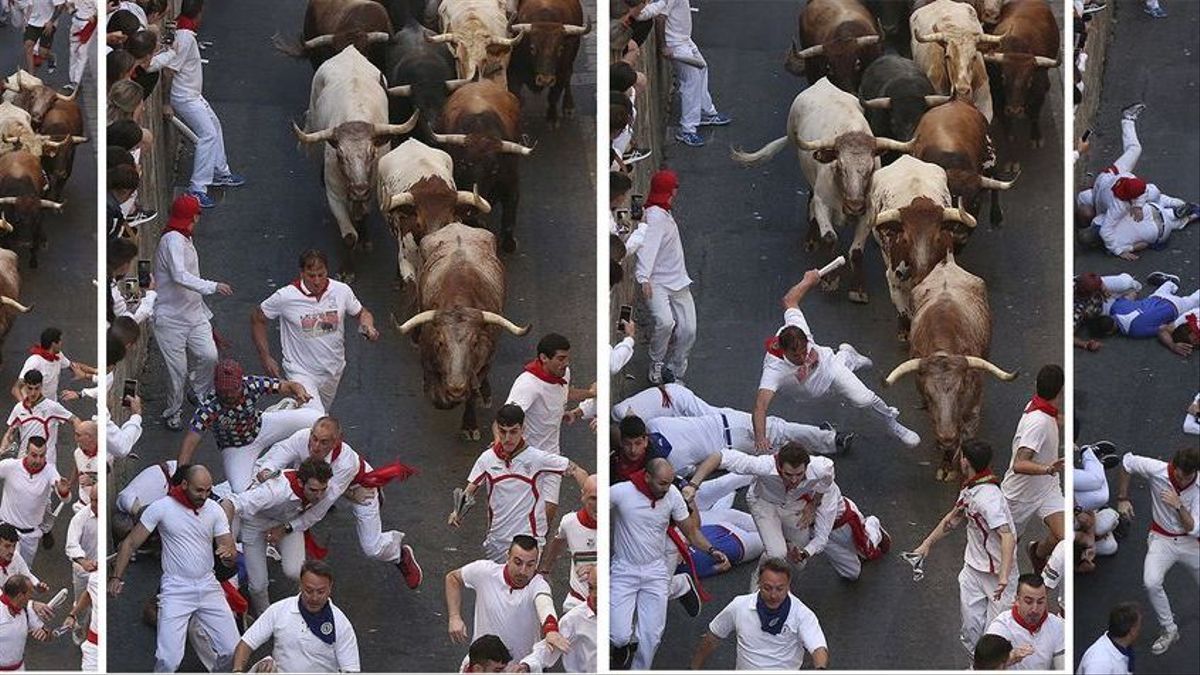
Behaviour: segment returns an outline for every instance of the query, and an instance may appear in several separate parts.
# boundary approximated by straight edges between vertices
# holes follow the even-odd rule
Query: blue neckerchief
[[[309,629],[314,635],[327,644],[333,644],[336,639],[335,623],[331,603],[327,602],[321,610],[314,613],[307,610],[302,600],[297,598],[299,610]]]
[[[760,619],[761,625],[761,629],[765,632],[772,635],[779,635],[786,623],[786,620],[790,612],[790,595],[786,598],[779,608],[772,610],[768,608],[762,598],[760,593],[756,600],[756,610]]]
[[[655,432],[648,434],[650,449],[647,457],[647,461],[652,458],[667,458],[670,454],[673,448],[669,441],[660,433]]]
[[[1123,647],[1114,640],[1110,634],[1109,639],[1117,650],[1127,657],[1129,672],[1136,672],[1134,668],[1135,652],[1133,647]]]

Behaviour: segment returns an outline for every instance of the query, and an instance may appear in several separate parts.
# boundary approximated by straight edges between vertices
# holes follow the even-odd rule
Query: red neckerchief
[[[1026,413],[1038,410],[1045,413],[1053,418],[1057,418],[1059,411],[1050,400],[1045,399],[1035,394],[1025,409]]]
[[[307,507],[310,504],[305,495],[304,487],[300,482],[295,470],[287,470],[282,473],[287,479],[293,492],[300,500],[303,506]]]
[[[646,470],[642,469],[631,474],[629,477],[630,482],[634,484],[637,490],[650,499],[651,504],[651,508],[655,508],[656,502],[660,499],[652,495],[648,482],[648,478]]]
[[[612,469],[612,480],[617,481],[629,480],[633,474],[644,469],[646,454],[639,460],[629,460],[619,450],[614,453],[616,459],[609,462]]]
[[[504,582],[508,585],[510,593],[516,590],[524,589],[528,585],[528,581],[525,586],[516,586],[512,580],[507,569],[507,565],[504,565],[502,569],[502,574]]]
[[[661,393],[662,405],[663,408],[671,408],[672,400],[665,386],[666,385],[658,385],[657,387]]]
[[[990,467],[988,467],[963,483],[963,488],[966,489],[980,485],[989,484],[999,485],[1001,481],[1000,478],[994,475]]]
[[[586,510],[581,508],[576,512],[579,523],[583,526],[588,529],[596,530],[598,526],[597,520],[590,514]]]
[[[30,475],[31,477],[39,473],[44,470],[46,465],[44,464],[36,470],[31,469],[28,463],[29,457],[27,454],[26,457],[22,459],[22,464],[25,469]]]
[[[331,465],[336,462],[339,457],[342,450],[342,443],[339,441],[334,447],[330,454],[328,463]]]
[[[188,221],[186,225],[177,225],[173,223],[169,223],[163,230],[163,234],[171,231],[178,232],[190,240],[193,236],[194,222]]]
[[[1021,626],[1032,634],[1034,634],[1038,632],[1048,617],[1048,612],[1042,616],[1040,620],[1035,624],[1027,624],[1017,609],[1016,605],[1014,605],[1011,610],[1013,619]]]
[[[498,442],[494,442],[491,449],[497,457],[505,462],[506,467],[510,466],[513,458],[526,448],[526,444],[523,437],[520,443],[511,453],[505,451],[502,444]]]
[[[21,608],[15,606],[10,598],[6,594],[0,593],[0,603],[7,607],[12,616],[16,616],[22,612]]]
[[[566,385],[567,381],[562,378],[551,374],[545,370],[543,364],[536,358],[524,366],[524,371],[532,374],[539,379],[545,382],[558,385]]]
[[[589,594],[587,601],[587,605],[592,612],[596,614],[596,597]]]
[[[819,358],[816,350],[810,348],[807,352],[804,363],[799,365],[793,363],[788,359],[779,345],[778,336],[774,336],[765,340],[764,345],[766,352],[798,368],[796,375],[797,379],[802,380],[806,379],[808,375],[819,362]]]
[[[29,350],[30,354],[40,356],[47,361],[54,362],[60,359],[60,355],[42,347],[40,344],[35,344]]]
[[[1192,486],[1196,483],[1196,475],[1188,484],[1182,484],[1178,483],[1175,477],[1174,466],[1173,461],[1169,461],[1167,468],[1167,473],[1170,484],[1177,494],[1181,494],[1185,490]]]
[[[419,470],[415,467],[407,465],[398,460],[392,463],[376,468],[370,471],[365,471],[365,466],[360,460],[360,470],[352,483],[369,488],[380,488],[393,480],[398,480],[402,481],[418,474]]]
[[[1190,313],[1186,315],[1185,322],[1188,327],[1193,338],[1196,342],[1200,343],[1200,314],[1194,313]]]
[[[91,458],[95,458],[98,453],[98,446],[90,452],[85,448],[81,446],[78,446],[81,451],[83,452],[86,457]]]
[[[331,283],[327,283],[326,288],[319,293],[309,293],[304,286],[300,277],[297,277],[292,283],[293,286],[298,289],[303,296],[307,298],[311,298],[318,302],[320,301],[322,296],[329,290]]]
[[[197,32],[198,25],[196,19],[181,15],[176,18],[176,28],[182,30],[189,30],[193,32]]]
[[[174,485],[168,491],[168,496],[172,498],[190,510],[198,516],[200,512],[198,508],[191,502],[181,485]]]

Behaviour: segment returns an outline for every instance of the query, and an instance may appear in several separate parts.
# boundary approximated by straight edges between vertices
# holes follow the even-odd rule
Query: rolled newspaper
[[[198,136],[176,115],[173,115],[169,118],[172,123],[180,132],[183,135],[194,144],[197,144],[199,140]]]
[[[51,599],[48,605],[52,610],[55,610],[67,600],[68,596],[68,592],[66,588],[63,588]]]
[[[838,257],[828,263],[818,271],[819,276],[823,277],[828,274],[842,267],[846,262],[845,256],[839,255]]]

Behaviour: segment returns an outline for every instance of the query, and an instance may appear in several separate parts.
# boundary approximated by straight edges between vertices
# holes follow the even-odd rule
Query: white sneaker
[[[1180,636],[1177,627],[1176,629],[1164,632],[1153,642],[1151,650],[1154,655],[1160,655],[1166,652],[1174,642],[1178,641]]]
[[[648,379],[651,384],[658,385],[663,384],[663,371],[664,367],[662,362],[652,363],[648,373]]]
[[[895,436],[908,448],[915,448],[920,445],[921,440],[918,434],[910,429],[901,424],[894,418],[889,421],[889,431]]]
[[[838,353],[847,353],[849,357],[848,364],[852,371],[856,371],[863,368],[871,368],[874,362],[869,358],[864,356],[860,353],[851,345],[847,343],[841,343],[838,348]]]
[[[268,544],[266,550],[266,557],[277,562],[282,562],[282,557],[280,553],[274,544]]]

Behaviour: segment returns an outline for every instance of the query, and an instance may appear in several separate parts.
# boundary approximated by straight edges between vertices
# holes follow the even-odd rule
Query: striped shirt
[[[209,395],[195,411],[189,427],[198,434],[211,427],[218,449],[247,446],[256,438],[260,430],[262,412],[255,407],[258,399],[264,395],[280,393],[281,379],[263,376],[243,376],[242,400],[232,405],[223,404],[215,394]]]

